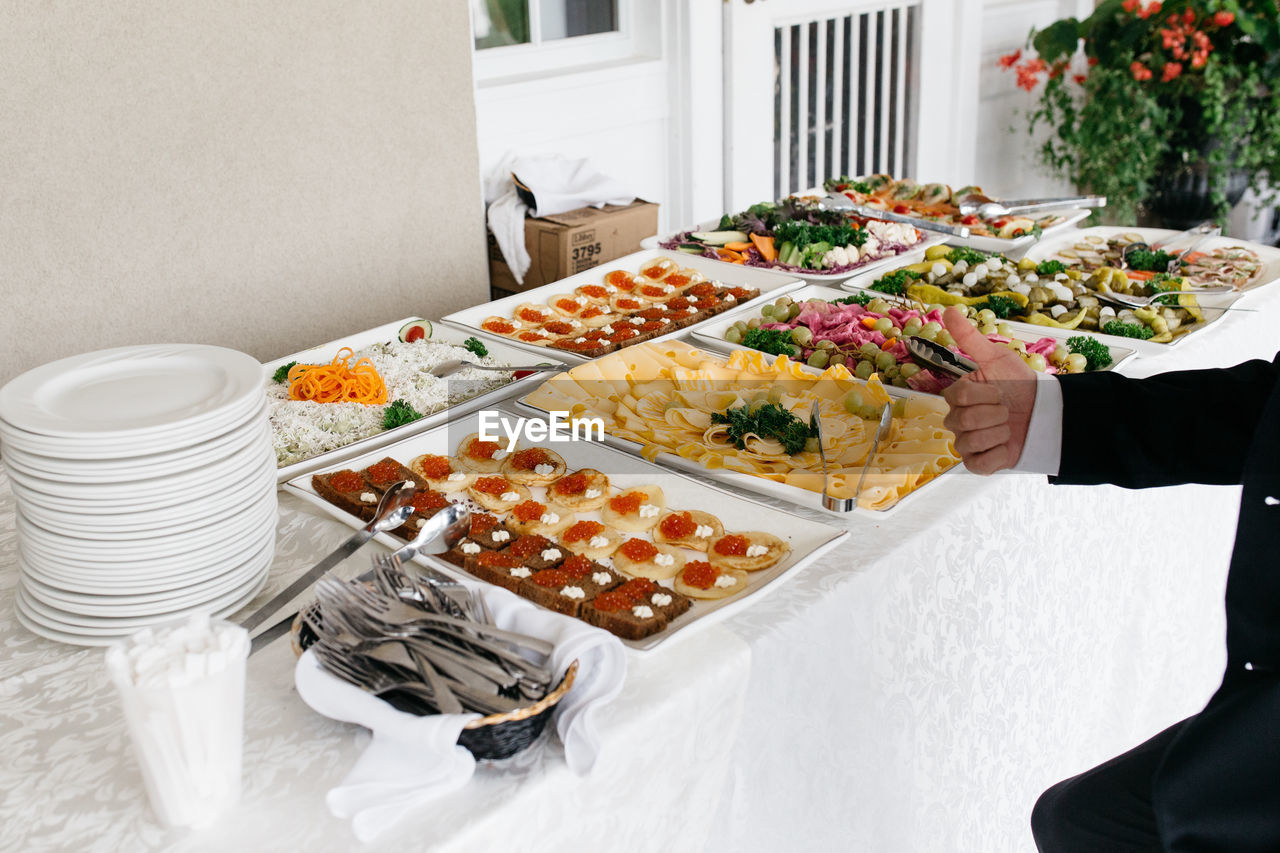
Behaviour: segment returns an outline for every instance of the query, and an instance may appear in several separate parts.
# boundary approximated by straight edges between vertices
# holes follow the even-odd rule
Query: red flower
[[[1141,0],[1123,0],[1122,6],[1126,12],[1132,13],[1140,4]]]
[[[1207,51],[1197,51],[1192,55],[1191,64],[1192,68],[1198,69],[1204,67],[1207,62]]]
[[[1219,27],[1226,27],[1231,25],[1235,19],[1234,13],[1227,11],[1218,11],[1213,16],[1213,23]]]
[[[1184,11],[1183,18],[1184,23],[1188,25],[1194,23],[1195,19],[1195,12],[1189,8]]]
[[[1061,76],[1067,68],[1067,61],[1059,61],[1052,66],[1049,72],[1049,79],[1055,79]]]
[[[1087,79],[1086,75],[1082,74],[1075,74],[1073,77],[1074,82],[1078,84],[1083,86]]]
[[[1021,49],[1020,49],[1012,53],[999,58],[999,66],[1003,69],[1008,69],[1013,67],[1020,59],[1022,55]]]
[[[1161,78],[1161,82],[1168,82],[1174,79],[1181,74],[1183,67],[1181,63],[1172,62],[1165,64]]]
[[[1099,61],[1098,57],[1092,56],[1087,58],[1087,65],[1090,67],[1096,66]]]
[[[1139,18],[1146,19],[1158,13],[1161,9],[1162,3],[1158,0],[1153,0],[1137,12]]]
[[[1135,61],[1131,64],[1130,69],[1134,79],[1141,82],[1152,78],[1153,74],[1144,64],[1138,61]]]

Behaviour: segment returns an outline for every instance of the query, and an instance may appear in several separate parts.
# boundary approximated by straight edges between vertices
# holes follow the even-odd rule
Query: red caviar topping
[[[677,288],[681,288],[687,285],[691,279],[688,275],[681,273],[674,273],[663,279],[663,283],[671,285]]]
[[[659,527],[664,536],[673,539],[681,539],[689,537],[696,531],[697,525],[690,512],[677,512],[669,515],[661,521]]]
[[[621,298],[616,301],[617,307],[623,310],[631,311],[640,309],[644,307],[645,303],[640,300],[632,298]]]
[[[451,473],[452,469],[451,463],[448,457],[439,455],[429,455],[421,458],[418,463],[424,475],[432,479],[444,479]]]
[[[500,449],[498,442],[490,441],[482,441],[476,438],[469,446],[466,451],[466,455],[474,459],[492,459],[493,455]]]
[[[424,513],[434,513],[448,506],[450,502],[445,496],[437,492],[430,490],[416,492],[412,501],[416,511]]]
[[[620,587],[618,590],[600,593],[592,602],[596,609],[603,612],[612,612],[628,609],[633,606],[631,597],[622,592]]]
[[[715,295],[715,285],[710,282],[701,282],[688,288],[687,293],[691,295],[696,296],[700,299]]]
[[[519,520],[523,522],[531,522],[541,518],[546,510],[546,506],[534,500],[528,500],[516,506],[512,511],[512,515]]]
[[[539,465],[552,464],[552,459],[544,448],[534,447],[518,451],[512,456],[512,465],[518,470],[532,471]]]
[[[560,566],[560,570],[571,577],[577,579],[583,578],[593,573],[597,567],[595,563],[589,559],[581,555],[572,555]]]
[[[640,333],[635,328],[621,328],[608,338],[613,343],[619,344],[631,339],[631,338],[638,337]]]
[[[554,543],[545,537],[538,534],[531,534],[522,537],[508,548],[507,552],[521,558],[527,558],[535,554],[539,554],[544,550],[554,547]]]
[[[531,580],[538,585],[547,588],[559,587],[568,584],[570,578],[566,573],[557,569],[547,569],[538,572],[532,575]]]
[[[579,494],[585,491],[589,482],[588,476],[583,473],[579,472],[563,477],[557,481],[553,487],[555,492],[562,495],[566,495]]]
[[[558,335],[567,335],[574,331],[576,327],[569,322],[556,320],[548,323],[543,327],[545,331]]]
[[[563,532],[562,537],[564,541],[569,542],[588,541],[605,530],[605,526],[599,522],[584,520],[576,523]]]
[[[589,319],[600,316],[604,314],[604,309],[599,306],[592,306],[581,312],[581,317],[585,319]]]
[[[615,496],[609,500],[609,507],[621,515],[631,514],[637,512],[647,496],[641,492],[629,492]]]
[[[392,460],[383,460],[368,468],[367,473],[372,482],[379,485],[388,485],[397,481],[402,478],[400,465]]]
[[[682,580],[690,586],[705,590],[711,588],[720,574],[719,570],[706,561],[694,561],[686,564],[682,571]]]
[[[475,537],[482,535],[498,525],[498,519],[493,515],[482,513],[473,513],[470,517],[470,536]]]
[[[485,330],[505,335],[510,334],[516,331],[516,326],[512,323],[505,320],[496,319],[494,320],[487,320],[481,324],[481,328]]]
[[[632,277],[628,272],[621,270],[612,270],[604,276],[604,280],[605,284],[621,289],[630,290],[634,285]]]
[[[727,556],[744,556],[748,548],[750,541],[745,537],[734,534],[730,534],[718,539],[714,546],[716,553]]]
[[[349,468],[335,473],[330,478],[330,486],[336,490],[342,492],[352,492],[364,489],[365,485],[364,480],[359,474]]]
[[[519,560],[505,552],[489,551],[482,551],[477,558],[479,565],[487,567],[504,568],[514,568],[521,565]]]
[[[541,323],[547,318],[547,314],[535,308],[526,307],[521,309],[517,313],[517,317],[524,321],[532,323]]]
[[[578,301],[567,298],[562,298],[555,301],[555,306],[566,313],[576,314],[582,310],[582,305]]]
[[[502,477],[483,477],[476,480],[474,487],[479,492],[490,495],[498,496],[510,490],[511,485],[509,481]]]
[[[603,299],[608,297],[609,291],[604,286],[598,285],[584,285],[577,289],[585,295],[595,299]]]
[[[650,542],[641,539],[631,538],[620,547],[619,552],[628,558],[636,562],[645,562],[650,560],[659,553],[658,549]]]

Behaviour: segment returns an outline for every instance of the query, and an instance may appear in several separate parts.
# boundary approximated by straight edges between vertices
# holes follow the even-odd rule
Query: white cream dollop
[[[649,518],[656,517],[660,511],[656,505],[646,503],[641,505],[638,510],[638,515],[642,518]]]
[[[503,502],[511,502],[520,500],[521,496],[518,492],[513,491],[503,492],[499,499]]]
[[[378,501],[378,496],[373,492],[367,491],[360,494],[360,501],[366,503],[374,503]]]
[[[707,525],[697,525],[694,534],[695,538],[708,538],[712,535],[714,531],[712,527]]]
[[[467,479],[467,473],[456,471],[449,474],[446,479],[450,482],[459,482]]]
[[[541,554],[542,559],[550,561],[558,559],[562,556],[560,550],[553,548],[549,548],[542,551]]]
[[[504,529],[493,532],[491,539],[496,542],[504,542],[510,540],[510,533]]]
[[[594,572],[591,579],[597,584],[602,586],[610,583],[613,579],[612,575],[609,572]]]
[[[598,535],[591,538],[588,543],[588,547],[593,548],[593,549],[606,547],[611,543],[607,536]]]
[[[519,566],[510,570],[510,575],[519,578],[526,578],[530,577],[532,573],[527,567]]]
[[[601,490],[593,488],[589,488],[585,490],[584,495],[585,498],[590,499],[600,497],[602,493]]]
[[[632,608],[633,615],[639,618],[651,618],[654,616],[654,612],[648,605],[637,605]]]
[[[754,544],[748,546],[744,556],[751,557],[765,556],[769,551],[769,548],[766,546]]]
[[[547,476],[551,474],[556,470],[554,465],[546,463],[535,465],[534,473],[540,476]]]
[[[673,566],[675,559],[673,555],[661,553],[654,556],[653,561],[656,565],[663,566]]]
[[[727,588],[737,584],[737,578],[731,575],[721,574],[716,579],[714,583],[715,586],[721,588]]]
[[[656,606],[660,607],[669,605],[673,601],[671,594],[661,593],[654,593],[651,597],[651,602]]]
[[[580,587],[574,586],[567,586],[561,589],[561,594],[567,598],[579,600],[585,598],[585,593]]]
[[[473,555],[478,554],[482,549],[479,544],[472,542],[465,542],[461,544],[460,549],[464,554]]]
[[[558,523],[561,519],[558,513],[552,511],[548,511],[540,516],[540,521],[542,524],[553,525]]]

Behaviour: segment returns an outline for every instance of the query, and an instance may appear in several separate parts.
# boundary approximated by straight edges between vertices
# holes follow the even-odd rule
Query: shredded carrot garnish
[[[348,364],[355,354],[352,349],[343,347],[329,365],[313,365],[297,364],[289,370],[288,376],[290,400],[308,400],[320,403],[343,402],[357,402],[367,405],[381,404],[387,401],[386,385],[369,358],[362,358],[353,365]]]

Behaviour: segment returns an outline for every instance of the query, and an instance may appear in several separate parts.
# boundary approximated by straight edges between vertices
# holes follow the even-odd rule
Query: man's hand
[[[969,471],[986,475],[1017,465],[1025,443],[1036,394],[1036,374],[1015,351],[986,339],[957,307],[949,307],[944,314],[945,325],[960,349],[979,365],[979,369],[948,387],[942,394],[952,408],[943,423],[956,435],[955,445]]]

